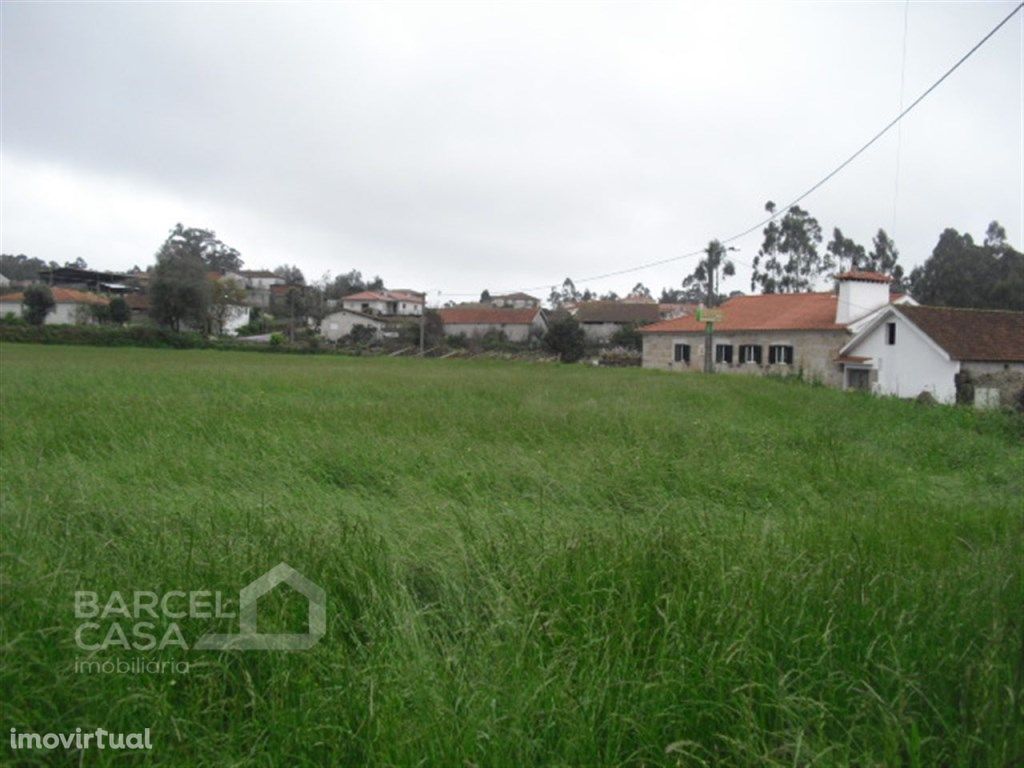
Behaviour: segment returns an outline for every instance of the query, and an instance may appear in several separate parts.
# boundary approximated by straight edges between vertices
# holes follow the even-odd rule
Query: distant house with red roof
[[[341,301],[343,309],[367,315],[388,316],[422,316],[425,304],[425,294],[407,289],[395,289],[393,290],[368,290],[342,297]]]
[[[51,292],[56,305],[43,322],[48,325],[61,324],[82,324],[96,322],[89,311],[89,307],[109,305],[109,299],[91,292],[61,287],[51,287]],[[0,296],[0,316],[5,316],[10,313],[20,318],[23,314],[24,292],[19,291]]]
[[[890,277],[872,272],[848,272],[837,276],[838,292],[771,294],[733,297],[717,308],[723,318],[714,324],[711,352],[714,370],[722,372],[800,374],[808,378],[841,387],[844,380],[842,363],[838,362],[839,350],[883,309],[893,303],[914,303],[910,296],[890,294]],[[643,367],[673,370],[703,370],[707,327],[694,314],[690,314],[643,327]]]
[[[495,307],[485,304],[465,304],[444,308],[438,311],[444,327],[445,334],[449,336],[479,337],[491,332],[502,332],[510,341],[522,343],[543,336],[547,329],[546,315],[540,307],[512,308]]]

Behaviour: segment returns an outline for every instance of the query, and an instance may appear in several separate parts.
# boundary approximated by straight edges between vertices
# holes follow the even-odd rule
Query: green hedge
[[[151,326],[57,325],[33,326],[18,324],[0,323],[0,342],[101,346],[128,346],[183,349],[221,349],[285,353],[318,353],[334,351],[319,345],[301,344],[291,345],[287,344],[271,345],[241,342],[233,339],[207,338],[196,332],[178,332]]]

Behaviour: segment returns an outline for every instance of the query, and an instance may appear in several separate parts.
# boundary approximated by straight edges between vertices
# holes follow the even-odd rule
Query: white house
[[[420,316],[423,312],[425,301],[425,295],[414,291],[403,289],[396,290],[364,291],[349,295],[342,298],[342,308],[348,310],[366,315],[371,314],[386,316]]]
[[[920,306],[891,306],[876,315],[840,350],[839,361],[843,368],[843,387],[902,397],[913,397],[927,391],[939,402],[952,403],[957,401],[957,382],[968,378],[972,383],[976,403],[1005,404],[1024,386],[1024,312]]]
[[[376,334],[381,335],[387,323],[378,317],[345,309],[341,309],[328,314],[321,320],[320,333],[324,338],[334,341],[349,335],[355,327],[359,325],[373,328]]]
[[[489,332],[502,332],[510,341],[522,343],[543,336],[547,329],[546,315],[539,307],[517,309],[492,307],[478,304],[468,304],[439,310],[445,334],[451,336],[479,337]]]
[[[540,299],[522,292],[491,296],[488,303],[497,308],[508,308],[519,309],[536,308],[540,308]]]
[[[68,288],[54,287],[50,289],[56,305],[47,315],[44,321],[46,325],[65,324],[86,324],[94,322],[89,310],[90,306],[110,304],[108,298],[92,293]],[[0,316],[6,316],[9,312],[20,318],[24,313],[23,301],[25,292],[17,292],[0,296]]]
[[[286,282],[283,278],[267,270],[241,270],[227,272],[221,277],[236,282],[246,290],[246,301],[249,306],[255,306],[267,310],[271,305],[271,290],[273,286],[282,284]]]

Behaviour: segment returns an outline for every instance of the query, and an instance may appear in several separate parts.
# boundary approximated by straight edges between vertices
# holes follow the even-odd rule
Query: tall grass
[[[1024,546],[1022,426],[1014,417],[882,400],[779,381],[529,364],[282,357],[219,352],[7,346],[0,348],[2,436],[2,728],[23,731],[152,730],[155,749],[141,760],[154,765],[815,765],[1008,766],[1024,759]],[[96,655],[189,660],[189,675],[76,674],[74,591],[213,589],[229,594],[283,560],[327,590],[328,634],[313,650],[297,653],[171,651]],[[261,605],[260,626],[294,624],[296,601],[277,597]],[[65,764],[80,755],[10,752],[3,759]],[[83,764],[122,764],[126,755],[93,750]],[[185,620],[182,630],[190,640],[211,629],[209,621]]]

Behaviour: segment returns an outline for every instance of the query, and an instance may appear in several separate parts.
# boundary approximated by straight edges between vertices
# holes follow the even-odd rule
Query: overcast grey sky
[[[92,266],[119,269],[148,264],[174,222],[212,228],[255,269],[296,262],[310,279],[355,268],[383,276],[389,285],[455,293],[539,287],[673,256],[748,227],[761,217],[765,200],[788,201],[843,159],[898,112],[905,3],[637,3],[73,4],[4,2],[2,6],[2,186],[0,250],[62,262],[83,256]],[[895,131],[804,204],[829,234],[835,225],[866,245],[879,225],[891,232],[908,267],[924,260],[947,225],[981,235],[989,219],[1002,221],[1015,245],[1022,245],[1022,17],[1021,13],[903,122],[898,194]],[[1013,2],[914,3],[907,13],[905,100],[908,104],[1015,6]],[[681,282],[693,259],[587,285],[623,293],[640,280],[655,290]],[[738,243],[743,261],[751,261],[761,240],[757,233]],[[749,290],[746,267],[725,288]]]

